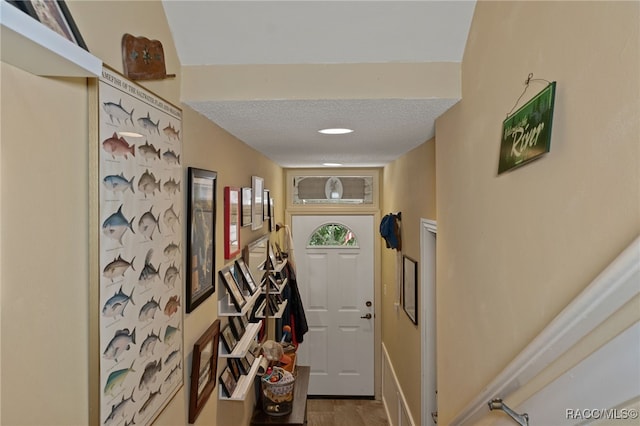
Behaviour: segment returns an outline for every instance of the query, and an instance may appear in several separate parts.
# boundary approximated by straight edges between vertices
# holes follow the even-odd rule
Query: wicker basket
[[[262,406],[265,413],[272,416],[283,416],[291,413],[293,406],[295,378],[291,373],[279,367],[274,367],[271,376],[263,376],[261,381],[262,391]],[[271,381],[271,377],[276,377],[278,381]]]

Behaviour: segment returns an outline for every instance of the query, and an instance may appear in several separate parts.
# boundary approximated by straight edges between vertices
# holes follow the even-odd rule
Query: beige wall
[[[402,253],[418,261],[420,260],[420,218],[436,219],[435,192],[435,142],[433,138],[384,167],[382,190],[383,195],[382,214],[402,212]],[[389,359],[397,375],[400,386],[407,400],[408,407],[415,421],[420,425],[421,411],[421,392],[420,371],[421,361],[420,330],[407,316],[401,306],[395,307],[397,278],[397,250],[387,249],[383,242],[382,257],[382,274],[383,296],[382,319],[382,340],[389,354]],[[419,285],[418,301],[421,298]]]
[[[42,78],[2,63],[1,98],[2,123],[0,145],[1,222],[0,253],[2,296],[1,300],[2,425],[82,425],[99,422],[96,411],[90,414],[90,384],[92,371],[89,364],[90,357],[100,357],[99,353],[90,349],[88,320],[92,309],[100,309],[89,304],[89,168],[88,88],[86,79]],[[251,186],[251,175],[261,175],[276,201],[278,222],[283,220],[282,168],[190,109],[183,106],[183,164],[218,171],[216,235],[216,268],[224,265],[222,208],[224,185]],[[160,1],[120,2],[67,2],[91,53],[121,72],[120,39],[125,32],[163,41],[168,73],[178,73],[177,78],[143,85],[176,105],[180,105],[180,72],[178,60]],[[190,360],[193,344],[217,316],[217,292],[184,319],[185,375],[184,386],[161,414],[155,424],[171,426],[187,423]],[[217,388],[195,424],[246,424],[253,407],[253,395],[244,403],[219,401]],[[240,239],[243,245],[262,234],[243,227]]]
[[[640,162],[639,123],[640,109],[639,2],[488,2],[478,2],[463,61],[463,99],[436,122],[438,246],[437,251],[437,281],[439,418],[445,425],[623,249],[640,233]],[[523,89],[523,81],[531,71],[536,78],[558,81],[551,150],[545,157],[510,173],[496,176],[501,123]],[[542,89],[545,85],[533,82],[528,97]]]

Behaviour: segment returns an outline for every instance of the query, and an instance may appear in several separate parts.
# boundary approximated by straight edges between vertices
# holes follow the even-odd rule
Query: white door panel
[[[309,395],[370,396],[374,395],[374,327],[373,232],[373,216],[293,216],[294,249],[296,258],[298,283],[306,314],[309,330],[298,352],[298,363],[311,366]],[[307,245],[311,234],[325,223],[340,223],[353,231],[358,242],[357,247],[320,247]],[[370,319],[364,318],[368,314],[372,315]]]

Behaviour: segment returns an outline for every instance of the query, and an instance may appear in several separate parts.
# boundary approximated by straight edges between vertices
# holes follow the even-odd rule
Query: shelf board
[[[5,1],[0,1],[0,37],[1,43],[0,52],[2,61],[39,76],[90,77],[100,77],[102,70],[102,61],[85,50]]]
[[[219,344],[219,358],[242,358],[246,355],[251,343],[255,337],[259,332],[262,326],[262,321],[256,323],[249,323],[246,328],[245,332],[240,340],[236,345],[231,353],[228,353],[221,341]]]
[[[242,375],[239,380],[237,385],[231,397],[227,397],[223,395],[222,386],[220,386],[219,395],[219,400],[232,401],[245,401],[247,393],[253,382],[253,380],[256,375],[261,361],[263,357],[261,355],[255,359],[249,372],[247,375]]]

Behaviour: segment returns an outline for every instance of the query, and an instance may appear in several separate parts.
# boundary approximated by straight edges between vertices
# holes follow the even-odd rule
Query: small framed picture
[[[222,339],[223,344],[228,353],[232,353],[237,343],[237,340],[234,335],[229,324],[227,324],[222,330],[220,334]]]
[[[254,363],[256,358],[252,352],[250,351],[248,351],[245,357],[245,358],[250,365],[254,365],[252,364]]]
[[[236,388],[237,382],[228,366],[224,368],[224,369],[220,376],[220,383],[224,392],[227,397],[231,398]]]
[[[247,358],[248,357],[244,357],[240,359],[240,366],[242,369],[245,375],[248,375],[251,369],[252,363],[249,362]]]
[[[238,340],[240,340],[244,334],[245,330],[245,328],[241,319],[240,316],[234,316],[230,317],[230,322]]]
[[[408,316],[414,324],[417,324],[417,311],[418,295],[417,291],[418,283],[418,265],[416,261],[405,255],[403,257],[403,275],[402,302],[403,308]]]
[[[253,201],[252,196],[252,187],[242,187],[241,190],[241,226],[244,227],[252,225],[252,205]]]
[[[259,289],[250,271],[244,260],[245,259],[240,258],[235,261],[236,268],[240,273],[241,278],[242,276],[242,281],[245,287],[252,296]]]
[[[245,330],[249,323],[249,321],[247,315],[243,315],[241,316],[240,317],[241,321]]]
[[[252,176],[252,217],[251,230],[258,230],[262,228],[264,223],[263,212],[264,208],[263,204],[264,182],[264,178],[256,176]]]
[[[236,358],[228,358],[228,366],[235,380],[238,381],[241,375],[241,373],[238,361],[240,360]]]
[[[224,189],[224,249],[225,259],[230,259],[237,255],[241,251],[240,240],[240,189],[235,187],[226,186]]]
[[[237,311],[241,311],[243,306],[246,304],[246,300],[242,293],[241,288],[236,281],[234,277],[230,267],[226,267],[219,271],[220,279],[225,286],[229,295],[230,301]]]
[[[26,0],[18,2],[11,2],[49,28],[82,48],[88,50],[86,45],[74,21],[68,8],[63,0],[52,1],[50,0]]]

